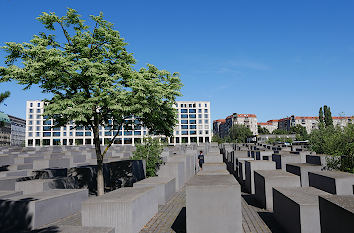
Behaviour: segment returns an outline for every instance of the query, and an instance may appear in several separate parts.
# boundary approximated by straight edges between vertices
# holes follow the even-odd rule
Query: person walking
[[[202,151],[201,150],[199,156],[198,154],[199,166],[202,171],[203,170],[204,156]]]

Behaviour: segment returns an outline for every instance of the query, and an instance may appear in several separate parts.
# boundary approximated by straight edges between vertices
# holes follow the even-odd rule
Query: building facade
[[[11,122],[7,114],[0,112],[0,146],[10,146],[11,142]]]
[[[53,120],[43,117],[44,103],[41,101],[27,101],[26,106],[26,146],[66,145],[93,145],[93,135],[90,129],[83,127],[76,127],[74,122],[70,122],[68,125],[61,127],[54,127]],[[191,143],[195,142],[199,143],[210,142],[211,138],[210,115],[210,102],[204,101],[177,101],[175,107],[178,112],[178,123],[175,128],[172,138],[162,138],[172,144]],[[149,134],[148,128],[140,127],[127,130],[122,128],[119,133],[114,142],[116,144],[129,144],[133,145],[142,142],[143,138]],[[115,131],[108,127],[100,126],[100,135],[101,143],[104,144],[113,138]]]
[[[26,124],[26,120],[19,118],[14,116],[8,115],[11,123],[11,134],[10,138],[11,142],[11,146],[25,146],[25,140]]]
[[[258,134],[257,119],[256,115],[254,114],[241,114],[233,113],[233,114],[229,116],[224,119],[215,120],[213,123],[213,130],[214,134],[219,135],[219,137],[223,138],[228,135],[230,130],[233,125],[243,125],[250,129],[254,136]]]
[[[279,120],[270,120],[266,122],[261,122],[257,123],[258,125],[259,126],[266,129],[271,133],[278,128],[278,126]]]

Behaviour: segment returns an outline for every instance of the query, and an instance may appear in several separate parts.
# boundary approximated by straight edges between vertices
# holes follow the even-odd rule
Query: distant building
[[[219,135],[219,137],[223,138],[229,134],[229,131],[233,125],[243,125],[250,129],[254,136],[258,134],[257,119],[256,115],[254,114],[241,114],[233,113],[233,114],[229,116],[224,119],[215,120],[213,123],[213,133]]]
[[[269,120],[266,122],[261,122],[257,123],[257,125],[268,130],[271,134],[274,130],[278,129],[278,126],[279,120]]]
[[[25,146],[25,138],[26,124],[26,120],[19,118],[14,116],[8,115],[11,122],[11,136],[10,138],[11,142],[11,146]]]
[[[25,142],[25,136],[26,120],[9,115],[8,115],[2,112],[0,112],[0,146],[24,146]]]
[[[26,146],[66,145],[93,145],[93,134],[89,128],[81,127],[75,127],[75,123],[71,122],[65,126],[61,127],[54,127],[53,120],[42,116],[45,104],[41,101],[27,101],[26,108],[26,119],[27,123],[26,134]],[[162,139],[170,144],[193,143],[203,143],[211,141],[210,102],[206,101],[177,101],[174,107],[178,111],[177,116],[178,122],[175,127],[172,137]],[[149,134],[148,129],[143,127],[137,127],[128,130],[123,127],[116,138],[113,144],[129,144],[133,145],[142,142],[143,138]],[[100,126],[100,134],[101,144],[104,144],[111,139],[116,131],[112,131],[110,127]]]
[[[10,119],[6,113],[0,112],[0,146],[10,146],[11,140],[10,141],[11,135],[11,123]]]

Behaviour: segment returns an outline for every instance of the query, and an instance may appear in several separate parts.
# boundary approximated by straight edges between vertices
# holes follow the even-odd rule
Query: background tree
[[[213,142],[217,142],[219,144],[223,143],[226,141],[224,139],[220,138],[221,137],[217,134],[215,134],[214,136],[213,134],[212,141]]]
[[[325,105],[324,106],[324,122],[326,127],[330,127],[333,126],[333,121],[331,113],[330,108]]]
[[[296,134],[296,140],[300,141],[304,141],[309,139],[309,136],[307,132],[306,127],[305,127],[301,125],[298,125],[290,127],[289,133],[292,134]]]
[[[6,92],[0,93],[0,104],[2,104],[6,98],[8,98],[10,96],[10,92],[8,91],[4,91]]]
[[[87,127],[93,132],[97,163],[97,194],[101,196],[104,192],[103,167],[103,158],[119,133],[121,127],[129,128],[133,125],[140,125],[148,128],[152,134],[171,135],[176,121],[176,111],[173,107],[176,96],[180,95],[181,82],[177,73],[172,74],[163,70],[158,70],[155,66],[150,65],[137,71],[133,69],[134,59],[131,53],[128,53],[125,47],[127,43],[121,38],[119,32],[113,28],[113,24],[105,20],[102,13],[97,16],[90,16],[92,26],[87,25],[78,13],[72,9],[68,9],[65,16],[59,17],[54,13],[43,13],[37,19],[51,32],[63,35],[64,41],[57,40],[55,34],[42,32],[27,43],[7,42],[3,48],[7,54],[5,62],[8,67],[0,67],[0,81],[16,81],[27,89],[36,83],[45,92],[54,94],[51,99],[45,100],[48,104],[44,110],[44,115],[54,119],[54,127],[61,127],[74,120],[76,126]],[[110,128],[114,136],[107,144],[105,149],[101,152],[99,129],[102,125]],[[18,60],[23,62],[23,67],[19,67],[13,64]]]
[[[142,159],[146,161],[146,176],[149,177],[156,176],[156,173],[159,167],[162,162],[161,158],[161,154],[163,150],[163,146],[160,142],[159,138],[146,137],[143,141],[143,144],[137,144],[136,147],[136,151],[133,152],[133,156],[132,159],[137,160],[142,160]]]
[[[249,128],[243,125],[233,125],[230,130],[229,133],[229,137],[230,137],[232,141],[239,143],[243,143],[247,142],[247,137],[253,136],[253,134]]]
[[[258,134],[270,134],[269,130],[267,128],[261,127],[259,124],[258,127]]]
[[[289,131],[281,129],[276,129],[271,133],[273,134],[280,135],[289,134]]]
[[[324,116],[323,112],[322,107],[320,107],[319,112],[319,122],[322,126],[324,123],[324,117],[323,114]]]

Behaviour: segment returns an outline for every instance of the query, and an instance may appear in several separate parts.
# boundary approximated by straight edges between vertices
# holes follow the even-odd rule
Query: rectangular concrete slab
[[[320,219],[321,229],[321,233],[331,233],[335,232],[352,233],[354,228],[354,195],[333,195],[331,196],[320,196],[319,199]]]
[[[353,194],[354,176],[354,174],[338,171],[318,171],[314,172],[309,172],[309,186],[311,186],[322,190],[332,194],[343,195],[348,195]]]
[[[187,233],[213,233],[217,232],[230,233],[237,233],[242,232],[241,196],[240,186],[232,175],[210,175],[206,176],[195,176],[186,184],[186,215]]]
[[[280,170],[255,170],[254,174],[255,196],[256,200],[260,203],[262,207],[268,210],[273,211],[273,194],[272,189],[275,187],[300,187],[300,180],[299,176]]]
[[[298,187],[294,188],[282,187],[277,187],[273,189],[273,208],[274,216],[279,224],[289,233],[317,233],[321,232],[320,222],[319,207],[318,197],[321,195],[332,195],[330,194],[312,187]]]
[[[175,184],[176,180],[175,178],[163,177],[150,177],[143,180],[137,182],[132,185],[135,187],[154,187],[156,190],[157,195],[158,199],[158,204],[160,205],[164,205],[171,197],[176,191],[176,186]]]
[[[321,171],[322,167],[322,166],[314,164],[304,163],[288,163],[290,164],[286,164],[286,171],[296,175],[300,176],[301,186],[303,187],[307,187],[309,186],[309,182],[308,173],[310,172],[314,172]]]
[[[245,161],[245,188],[246,192],[253,194],[255,193],[254,188],[254,171],[257,170],[274,170],[276,169],[276,165],[275,162],[271,161],[253,160],[249,161]]]
[[[82,209],[82,226],[88,226],[115,227],[115,233],[135,233],[140,231],[143,227],[158,211],[158,203],[155,190],[153,187],[132,187],[128,188],[121,188],[101,196],[95,197],[83,202]]]

